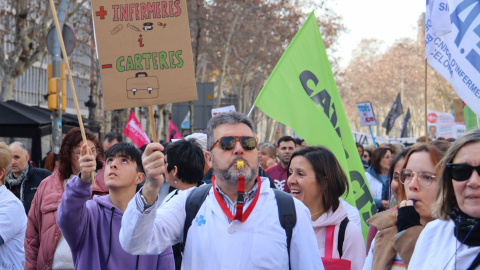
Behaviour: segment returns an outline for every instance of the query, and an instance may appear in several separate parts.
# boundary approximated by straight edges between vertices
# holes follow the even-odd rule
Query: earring
[[[175,183],[177,183],[177,180],[175,180]]]

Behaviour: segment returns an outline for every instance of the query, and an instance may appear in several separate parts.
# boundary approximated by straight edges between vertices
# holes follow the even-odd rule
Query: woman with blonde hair
[[[268,143],[264,143],[259,146],[258,154],[259,158],[259,164],[264,171],[266,171],[269,167],[274,166],[277,164],[276,155],[276,149],[274,145]]]
[[[416,244],[415,249],[409,265],[412,269],[465,269],[470,270],[477,269],[480,265],[480,143],[480,130],[478,129],[467,133],[460,137],[449,149],[439,165],[440,170],[439,177],[439,187],[432,213],[439,218],[428,224],[422,232]]]
[[[27,219],[23,205],[19,199],[5,187],[5,182],[6,176],[10,168],[12,160],[12,153],[9,147],[4,142],[0,142],[0,264],[2,269],[9,269],[18,270],[24,268],[25,260],[25,254],[23,246],[23,242],[27,223]]]

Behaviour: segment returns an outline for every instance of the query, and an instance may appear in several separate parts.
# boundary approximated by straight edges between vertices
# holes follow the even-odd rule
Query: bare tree
[[[3,74],[2,84],[0,90],[0,100],[4,101],[12,98],[13,94],[13,89],[16,79],[26,70],[32,66],[35,62],[39,61],[46,52],[46,38],[49,28],[53,24],[52,17],[48,1],[40,0],[16,0],[5,4],[6,8],[0,11],[0,14],[3,20],[4,30],[0,35],[0,68]],[[86,11],[81,8],[87,0],[78,1],[70,0],[69,7],[67,16],[67,20],[78,12]],[[64,2],[69,0],[60,0]]]
[[[424,54],[422,47],[418,48],[417,42],[407,39],[397,41],[384,52],[380,52],[381,43],[375,40],[363,40],[346,70],[342,79],[343,81],[340,91],[352,129],[360,131],[359,118],[355,103],[368,101],[372,102],[377,121],[377,135],[385,136],[384,129],[380,127],[391,107],[397,94],[402,92],[404,114],[409,107],[411,111],[411,122],[414,128],[414,136],[424,135],[423,128],[425,120],[424,105],[425,99],[424,94],[425,72]],[[427,102],[429,110],[445,111],[451,106],[454,93],[450,85],[439,76],[435,76],[435,72],[429,67],[428,93]],[[401,121],[396,120],[396,131],[389,136],[399,136]],[[365,128],[363,132],[368,132]]]

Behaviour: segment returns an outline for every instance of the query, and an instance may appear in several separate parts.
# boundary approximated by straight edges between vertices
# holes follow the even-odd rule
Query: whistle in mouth
[[[244,168],[244,162],[242,161],[237,161],[237,169],[241,170],[242,169]]]
[[[415,204],[417,200],[413,199],[409,199],[414,202],[412,203]]]

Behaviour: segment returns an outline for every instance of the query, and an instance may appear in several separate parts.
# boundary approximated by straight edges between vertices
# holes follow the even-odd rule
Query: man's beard
[[[282,156],[278,156],[279,160],[284,164],[288,164],[291,158],[292,157],[287,158],[289,159],[287,160],[283,157]]]
[[[257,177],[259,168],[258,169],[258,164],[252,168],[248,161],[240,157],[233,160],[226,169],[222,169],[218,168],[218,166],[215,161],[215,157],[212,155],[213,171],[216,178],[231,185],[238,185],[238,177],[244,177],[246,185],[254,181]],[[236,163],[240,160],[244,162],[244,169],[238,172],[234,170],[236,170]],[[232,165],[234,169],[232,170]]]

